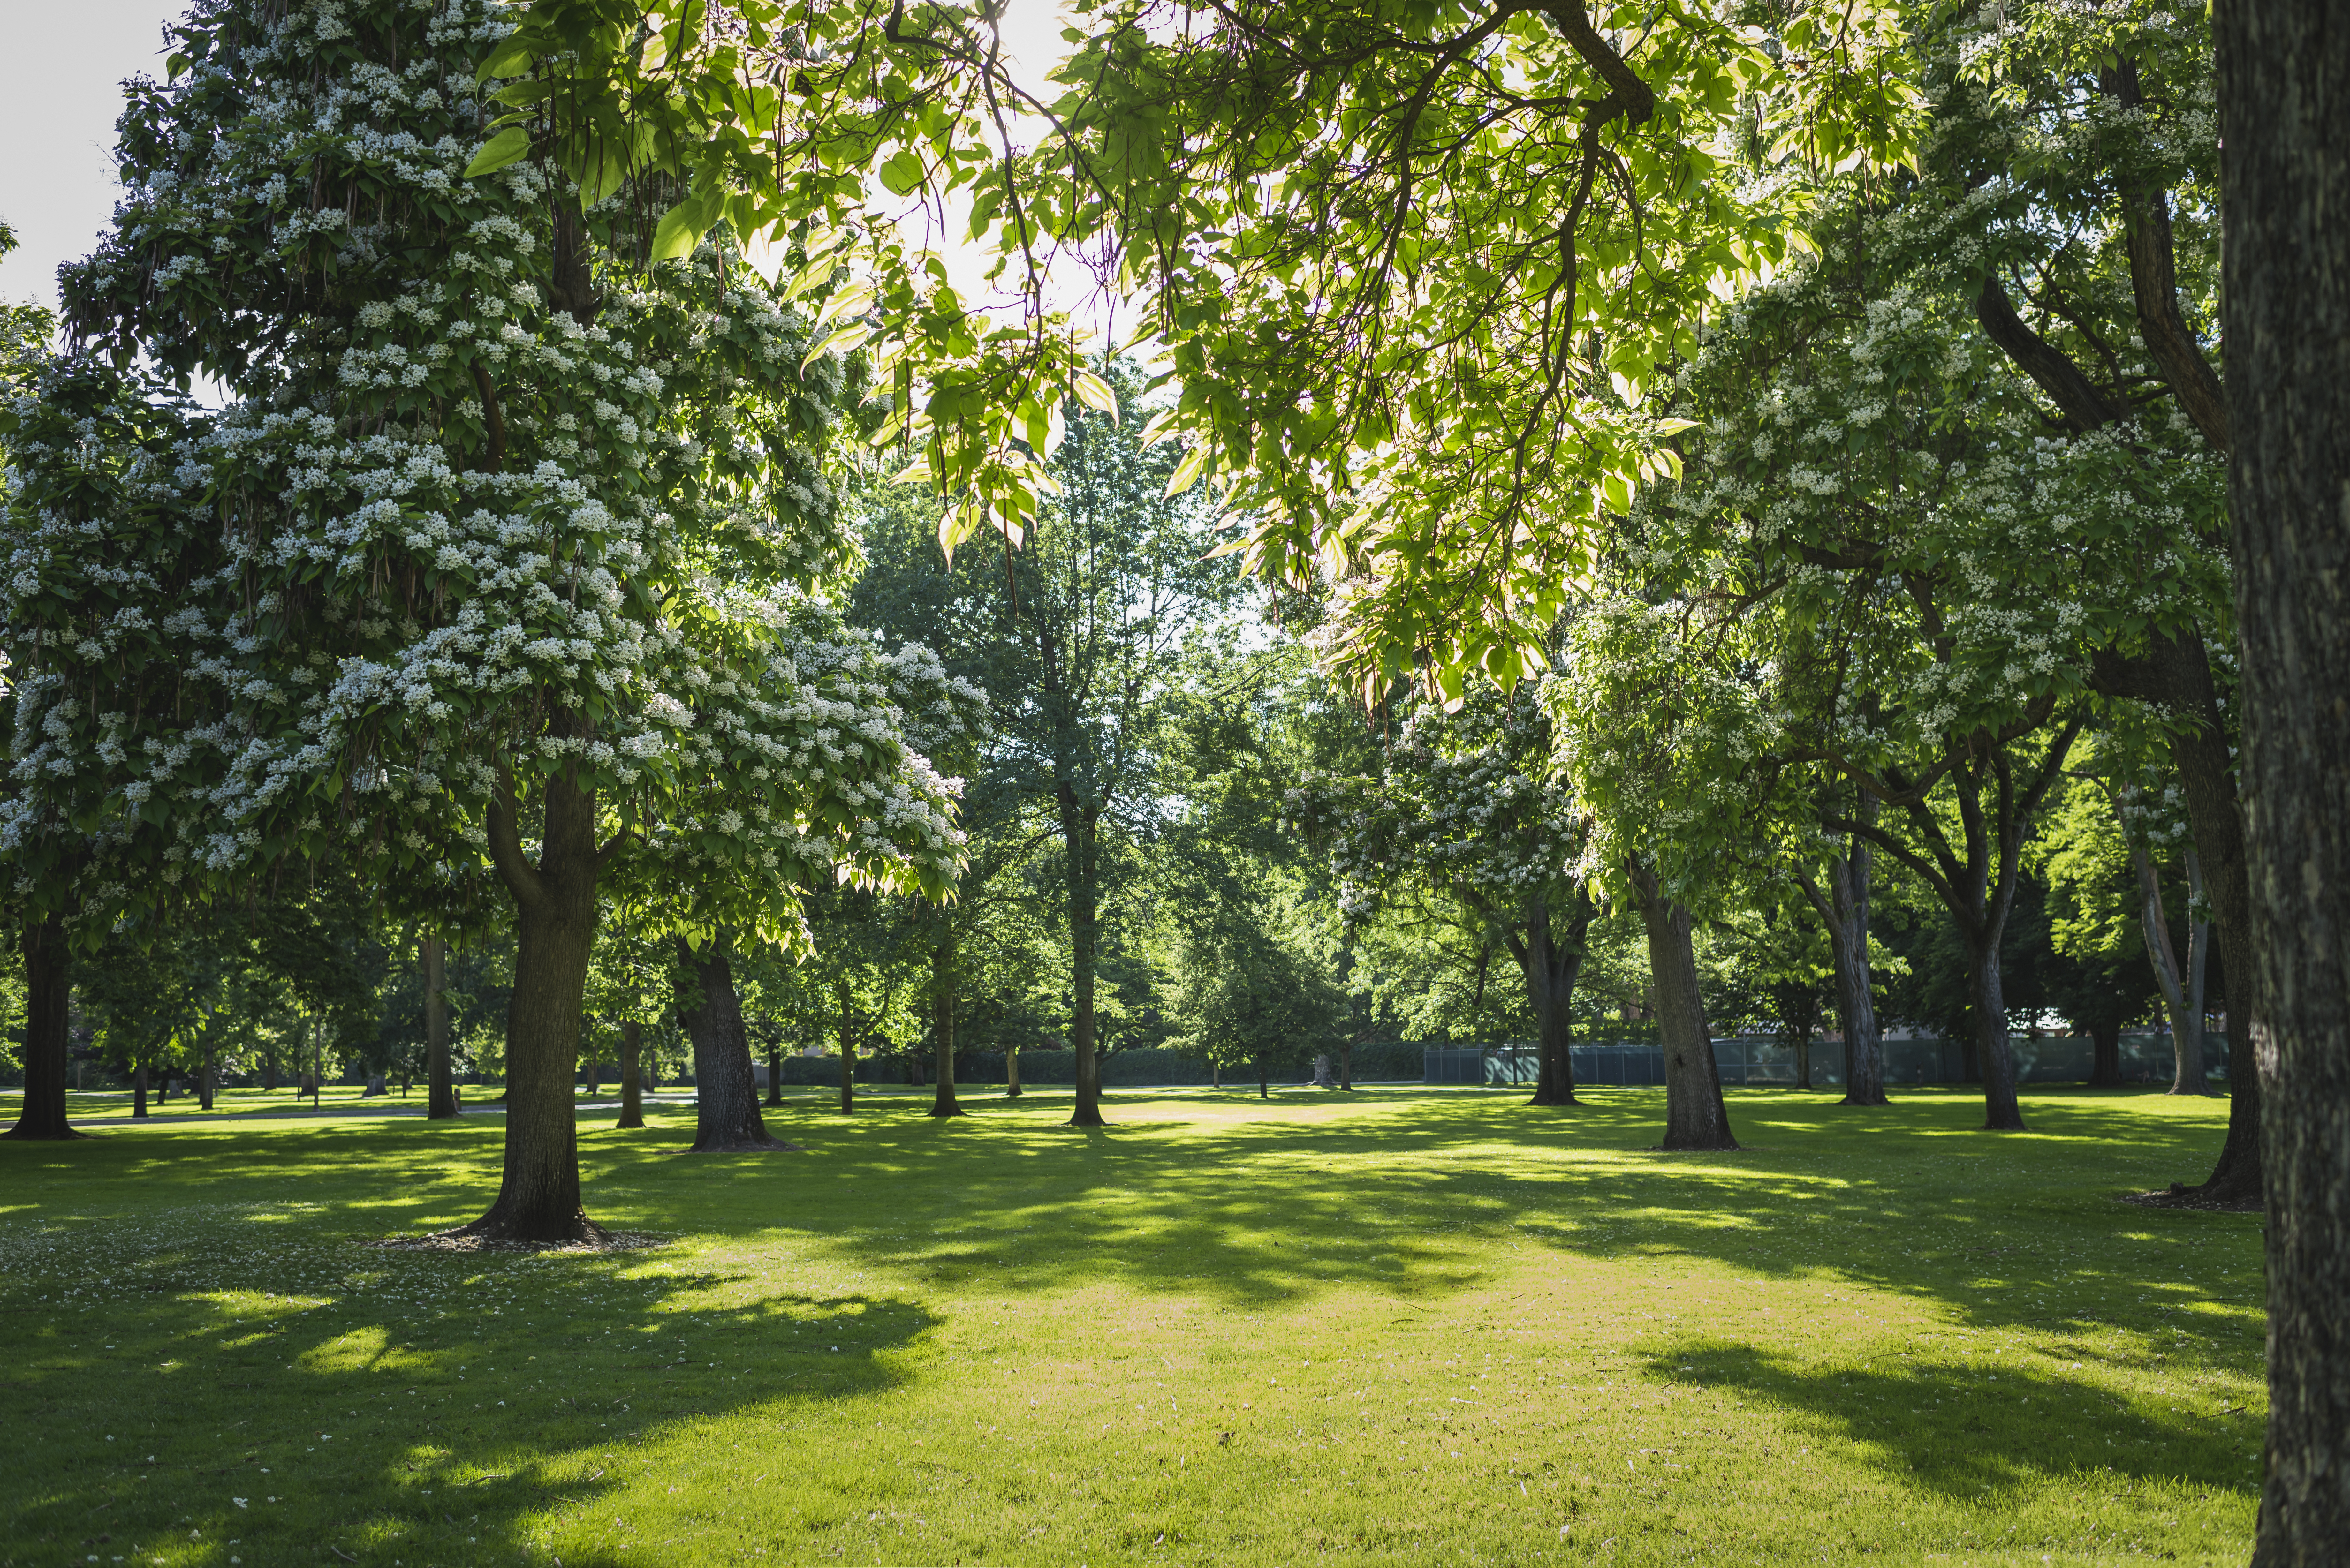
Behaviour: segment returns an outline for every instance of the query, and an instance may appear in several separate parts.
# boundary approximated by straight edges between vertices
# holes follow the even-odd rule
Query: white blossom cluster
[[[887,655],[840,625],[824,597],[856,547],[826,468],[844,369],[829,355],[804,367],[811,325],[734,258],[723,229],[686,263],[633,265],[642,200],[623,188],[566,237],[549,210],[576,188],[536,159],[465,180],[496,106],[474,96],[475,63],[509,28],[507,8],[485,0],[203,0],[176,34],[187,70],[137,99],[123,130],[127,194],[108,240],[66,280],[69,317],[88,339],[135,343],[165,369],[203,369],[240,396],[215,417],[184,410],[85,356],[21,402],[11,459],[31,477],[9,514],[0,615],[39,656],[24,679],[1,850],[57,832],[145,834],[155,878],[242,877],[285,856],[357,855],[397,878],[480,861],[494,793],[564,770],[598,790],[643,880],[718,888],[751,914],[835,875],[944,890],[961,860],[950,780],[924,754],[976,722],[982,703],[918,648]]]

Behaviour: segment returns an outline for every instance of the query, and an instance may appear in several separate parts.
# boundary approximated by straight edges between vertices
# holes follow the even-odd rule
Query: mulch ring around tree
[[[615,1231],[596,1227],[588,1237],[572,1240],[540,1241],[489,1238],[462,1231],[380,1238],[360,1243],[384,1250],[465,1253],[598,1253],[632,1251],[671,1244],[676,1237],[654,1232]]]
[[[2122,1194],[2120,1201],[2147,1208],[2233,1213],[2260,1213],[2265,1206],[2260,1198],[2227,1194],[2209,1196],[2201,1189],[2189,1188],[2182,1183],[2175,1182],[2167,1189]]]

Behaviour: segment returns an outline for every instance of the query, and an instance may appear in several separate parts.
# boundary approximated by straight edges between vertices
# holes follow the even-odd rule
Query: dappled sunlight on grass
[[[1111,1094],[1107,1130],[1066,1130],[1066,1093],[971,1094],[972,1116],[933,1123],[925,1094],[871,1094],[850,1118],[807,1092],[768,1116],[806,1153],[691,1156],[691,1112],[657,1107],[639,1132],[582,1119],[588,1207],[605,1223],[677,1238],[647,1253],[523,1256],[383,1251],[364,1241],[470,1220],[495,1190],[499,1119],[180,1123],[64,1146],[0,1146],[0,1305],[19,1352],[0,1410],[11,1431],[47,1433],[0,1507],[0,1534],[42,1561],[130,1551],[166,1563],[315,1563],[321,1542],[360,1562],[461,1563],[551,1553],[567,1563],[1038,1561],[1603,1560],[2086,1561],[2143,1550],[2196,1562],[2241,1559],[2256,1492],[2261,1321],[2257,1218],[2131,1208],[2116,1196],[2200,1172],[2223,1131],[2226,1104],[2148,1095],[2033,1094],[2030,1135],[1983,1135],[1970,1096],[1924,1092],[1860,1113],[1825,1095],[1732,1094],[1740,1153],[1656,1154],[1659,1096],[1604,1089],[1572,1111],[1478,1090],[1285,1091],[1265,1103],[1249,1090]]]

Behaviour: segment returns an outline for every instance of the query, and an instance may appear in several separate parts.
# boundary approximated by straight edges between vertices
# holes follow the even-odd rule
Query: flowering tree
[[[217,377],[236,398],[217,418],[185,415],[142,441],[88,425],[100,408],[165,421],[155,399],[123,395],[133,373],[78,359],[20,412],[7,619],[37,657],[20,691],[18,795],[5,830],[19,846],[52,844],[66,825],[136,857],[152,882],[78,886],[133,913],[151,889],[195,893],[296,858],[339,854],[386,883],[440,862],[489,861],[513,906],[517,930],[504,1181],[478,1233],[539,1241],[592,1234],[579,1201],[569,1085],[602,881],[663,877],[691,885],[696,918],[798,940],[798,888],[843,878],[943,896],[957,862],[949,787],[903,739],[884,660],[812,597],[851,552],[823,465],[848,368],[812,345],[810,325],[716,241],[682,260],[648,264],[658,192],[522,158],[473,181],[496,106],[473,84],[512,16],[479,0],[285,7],[212,0],[174,29],[174,80],[135,88],[120,152],[128,195],[107,238],[64,282],[70,330],[116,360]],[[119,698],[112,664],[144,651],[176,679],[138,704]],[[130,506],[75,489],[96,463]]]
[[[1312,837],[1326,846],[1347,919],[1357,924],[1370,917],[1378,899],[1407,886],[1421,885],[1461,905],[1486,928],[1500,933],[1523,977],[1535,1021],[1541,1069],[1534,1104],[1574,1105],[1571,1001],[1596,909],[1578,865],[1586,836],[1585,808],[1551,774],[1552,730],[1537,683],[1526,681],[1507,693],[1486,682],[1469,689],[1457,705],[1425,697],[1410,701],[1378,776],[1310,777],[1288,796],[1288,810]]]

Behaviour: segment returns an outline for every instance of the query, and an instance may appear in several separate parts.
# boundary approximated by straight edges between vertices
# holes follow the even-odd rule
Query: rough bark
[[[146,1063],[142,1060],[136,1064],[133,1072],[133,1087],[134,1096],[132,1115],[134,1118],[146,1118],[150,1113],[148,1102],[149,1075]]]
[[[621,1059],[620,1063],[621,1103],[619,1117],[615,1126],[619,1128],[641,1128],[644,1125],[642,1110],[641,1029],[639,1020],[629,1018],[620,1023]]]
[[[689,1151],[704,1152],[787,1149],[794,1147],[773,1137],[764,1127],[739,997],[733,984],[726,941],[723,936],[699,951],[681,937],[676,943],[678,961],[693,981],[692,1005],[681,1015],[692,1046],[697,1096],[697,1136]]]
[[[2214,9],[2220,120],[2226,382],[2234,442],[2230,500],[2241,659],[2241,764],[2257,970],[2240,975],[2227,949],[2230,1022],[2248,1012],[2263,1116],[2270,1407],[2263,1491],[2252,1561],[2264,1568],[2340,1563],[2350,1526],[2350,250],[2343,243],[2350,194],[2350,27],[2328,0],[2220,0]]]
[[[1739,1147],[1731,1133],[1699,988],[1689,910],[1663,895],[1650,868],[1635,862],[1628,871],[1646,933],[1667,1079],[1667,1128],[1662,1147],[1669,1150],[1721,1150]]]
[[[1586,888],[1578,884],[1564,919],[1555,929],[1548,898],[1537,896],[1527,903],[1523,928],[1509,933],[1506,940],[1526,982],[1535,1020],[1538,1054],[1538,1082],[1530,1104],[1541,1106],[1577,1106],[1571,1059],[1572,1037],[1571,1001],[1586,950],[1586,937],[1597,911]]]
[[[2190,1012],[2189,995],[2189,979],[2176,952],[2162,902],[2158,877],[2150,851],[2143,845],[2133,844],[2131,853],[2139,895],[2139,921],[2143,944],[2157,979],[2173,1043],[2174,1077],[2170,1094],[2202,1095],[2201,1019]]]
[[[43,919],[26,922],[20,928],[20,948],[27,992],[24,1054],[24,1096],[18,1121],[0,1137],[30,1140],[70,1139],[86,1136],[69,1126],[67,1101],[71,963],[63,917],[52,915]]]
[[[1006,1097],[1019,1097],[1023,1093],[1018,1073],[1018,1047],[1014,1045],[1007,1048],[1006,1056],[1007,1082]]]
[[[1841,1104],[1857,1106],[1887,1106],[1881,1036],[1874,1005],[1868,931],[1872,852],[1866,838],[1848,839],[1846,855],[1831,862],[1827,881],[1828,910],[1836,990],[1836,1009],[1846,1053],[1846,1095]],[[1864,820],[1873,819],[1877,803],[1865,798],[1861,807]]]
[[[587,974],[596,932],[598,856],[595,795],[563,774],[546,780],[542,850],[536,866],[525,857],[510,785],[492,807],[489,835],[493,857],[515,905],[516,940],[513,990],[506,1034],[505,1130],[500,1190],[487,1212],[461,1232],[488,1240],[527,1243],[601,1241],[604,1233],[583,1212],[578,1175],[574,1080]]]
[[[1987,1130],[2024,1130],[2003,993],[2002,950],[2006,909],[2002,903],[1987,919],[1984,926],[1970,931],[1960,922],[1968,950],[1970,1010],[1976,1064],[1984,1088]]]
[[[928,1114],[934,1117],[951,1117],[964,1114],[955,1093],[955,1069],[956,939],[951,924],[947,924],[933,949],[931,994],[936,1086],[933,1104]]]

